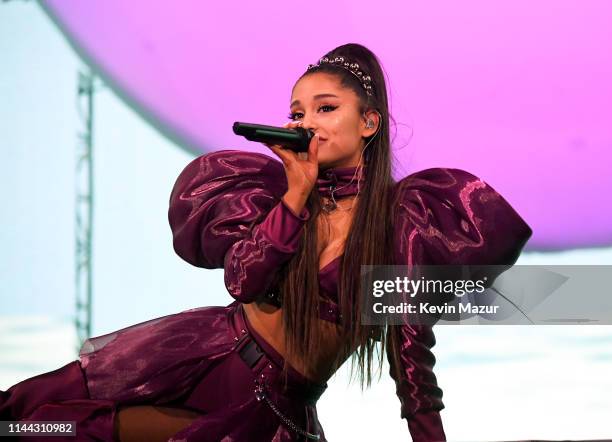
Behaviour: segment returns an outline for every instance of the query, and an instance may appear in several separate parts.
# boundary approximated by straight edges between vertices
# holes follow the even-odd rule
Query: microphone
[[[291,128],[287,128],[250,123],[240,122],[234,122],[233,127],[233,132],[237,135],[243,136],[248,140],[271,144],[272,145],[280,145],[295,152],[308,152],[308,148],[311,140],[315,133],[310,130],[301,127]]]

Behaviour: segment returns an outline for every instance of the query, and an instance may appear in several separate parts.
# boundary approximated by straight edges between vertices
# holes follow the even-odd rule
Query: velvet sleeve
[[[173,236],[173,248],[179,256],[194,266],[205,268],[224,268],[224,280],[230,295],[240,302],[249,303],[266,293],[273,283],[280,267],[296,253],[303,233],[303,227],[310,214],[306,207],[298,214],[293,212],[282,198],[287,189],[286,175],[282,163],[266,155],[236,150],[222,150],[202,155],[190,162],[179,175],[171,192],[168,216]]]
[[[461,169],[445,168],[430,168],[410,175],[399,181],[395,189],[396,214],[394,219],[395,251],[396,262],[401,265],[470,265],[471,276],[482,269],[477,266],[502,265],[492,270],[499,273],[516,262],[525,244],[532,234],[532,230],[507,201],[489,185],[479,178]],[[439,387],[433,370],[436,360],[431,350],[436,341],[432,326],[407,324],[390,328],[390,333],[395,333],[398,340],[401,365],[398,371],[391,369],[391,375],[395,381],[401,404],[401,417],[408,419],[408,424],[413,440],[446,440],[439,415],[444,406],[442,399],[443,392]],[[487,274],[491,282],[499,274]],[[388,360],[393,360],[388,352]]]

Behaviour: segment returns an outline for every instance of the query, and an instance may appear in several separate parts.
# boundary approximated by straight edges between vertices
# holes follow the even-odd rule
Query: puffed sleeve
[[[225,283],[230,295],[240,302],[249,303],[266,293],[273,283],[279,269],[298,249],[304,225],[311,215],[305,206],[299,215],[288,207],[282,197],[287,190],[286,175],[282,163],[266,155],[236,150],[221,150],[200,156],[189,163],[179,175],[171,192],[168,216],[173,236],[173,248],[179,256],[194,266],[206,268],[224,268]]]
[[[395,220],[399,222],[395,230],[398,262],[409,264],[430,264],[511,265],[515,263],[525,244],[532,234],[532,230],[506,200],[489,185],[479,178],[464,170],[449,168],[431,168],[411,174],[398,182],[396,187],[398,210]]]
[[[491,284],[497,275],[516,262],[525,244],[532,234],[532,230],[506,200],[489,185],[479,178],[461,169],[447,168],[430,168],[410,175],[399,181],[395,189],[396,207],[394,226],[396,262],[401,265],[442,265],[446,264],[467,265],[476,272],[481,270],[478,266],[500,265],[496,268],[486,267],[488,272],[497,270],[498,274],[487,274]],[[414,441],[446,440],[438,412],[444,408],[442,393],[433,370],[436,360],[431,350],[436,341],[431,325],[406,325],[389,327],[389,333],[394,333],[399,342],[401,366],[398,371],[391,369],[391,375],[395,381],[401,404],[401,416],[406,419]],[[388,352],[388,360],[393,361]]]

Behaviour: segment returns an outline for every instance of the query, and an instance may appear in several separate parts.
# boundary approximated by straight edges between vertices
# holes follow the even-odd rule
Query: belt
[[[234,338],[237,342],[236,349],[239,356],[254,373],[255,377],[255,387],[254,392],[258,401],[264,400],[272,410],[287,427],[310,440],[320,440],[321,435],[311,433],[301,428],[281,412],[268,396],[266,377],[266,372],[278,379],[278,375],[282,368],[265,353],[253,338],[247,327],[242,305],[239,305],[233,316],[233,324],[237,333]],[[312,385],[307,384],[296,387],[288,385],[286,391],[288,395],[302,401],[308,405],[314,406],[326,387],[311,388],[317,384]]]
[[[266,353],[257,342],[250,331],[246,321],[245,315],[241,303],[233,315],[232,321],[235,334],[236,348],[237,352],[240,357],[256,376],[260,377],[277,377],[282,368],[283,360],[281,354],[271,355]],[[286,390],[288,395],[304,402],[308,405],[314,406],[318,400],[327,388],[327,384],[321,385],[310,381],[290,367],[290,378]],[[291,377],[300,379],[291,383]]]

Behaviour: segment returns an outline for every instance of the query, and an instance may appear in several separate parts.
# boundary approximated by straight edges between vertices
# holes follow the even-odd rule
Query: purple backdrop
[[[333,47],[349,42],[363,43],[379,55],[389,76],[392,112],[399,124],[394,146],[399,167],[395,177],[431,166],[461,167],[483,178],[503,194],[534,228],[534,234],[526,249],[558,249],[612,244],[612,176],[609,172],[612,156],[612,26],[612,1],[444,1],[432,3],[399,1],[360,2],[311,0],[307,3],[267,2],[167,2],[104,0],[81,2],[50,0],[41,4],[69,38],[76,50],[141,114],[185,148],[199,153],[224,148],[239,148],[275,155],[265,147],[234,136],[230,125],[237,120],[280,125],[286,121],[291,86],[307,66]]]

